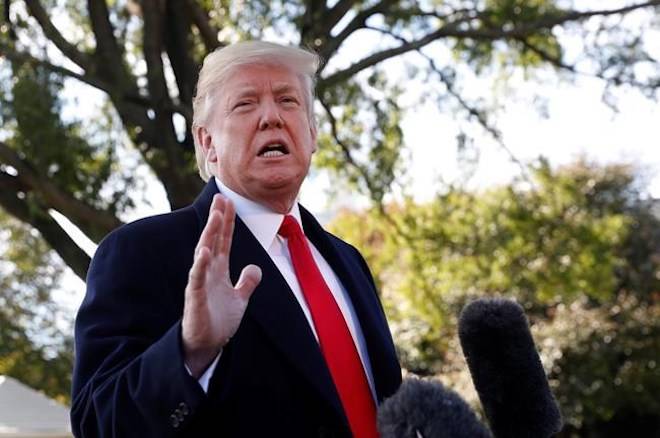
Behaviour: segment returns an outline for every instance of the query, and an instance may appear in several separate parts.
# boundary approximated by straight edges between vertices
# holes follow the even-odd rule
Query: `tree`
[[[318,106],[321,132],[316,163],[374,200],[375,205],[384,212],[384,200],[404,171],[401,122],[405,109],[398,100],[403,88],[385,73],[391,60],[404,60],[408,66],[405,78],[425,83],[428,98],[435,99],[448,111],[455,111],[500,139],[488,104],[468,98],[461,87],[461,71],[496,72],[505,77],[519,67],[530,74],[548,67],[569,78],[585,74],[601,78],[610,90],[635,88],[654,98],[659,85],[657,63],[648,52],[640,29],[657,19],[658,0],[592,9],[557,0],[409,1],[373,0],[304,1],[154,0],[5,0],[1,3],[0,42],[0,187],[0,228],[15,227],[18,220],[32,239],[13,239],[8,242],[26,257],[40,238],[83,280],[90,258],[63,228],[56,214],[64,216],[95,243],[123,222],[139,200],[140,169],[146,166],[163,186],[172,209],[190,203],[202,185],[195,169],[191,128],[191,100],[203,55],[232,41],[269,35],[316,50],[324,60],[318,78]],[[579,59],[567,57],[558,31],[585,34],[583,51]],[[30,261],[36,266],[57,266],[57,256],[39,250]],[[58,277],[36,269],[35,276],[12,283],[37,282],[27,293],[55,288],[39,289],[38,282]],[[29,317],[16,327],[3,320],[0,332],[28,332],[33,322]],[[13,273],[25,261],[3,253],[2,259]],[[103,102],[99,109],[81,111],[93,97]],[[40,347],[33,335],[25,338],[36,352]],[[360,42],[361,37],[373,38],[367,50]],[[0,297],[10,297],[12,288],[0,290]],[[638,17],[632,25],[625,24],[626,17]]]
[[[0,211],[0,220],[5,226],[1,232],[3,240],[7,240],[10,244],[3,252],[3,257],[0,261],[0,342],[0,375],[10,375],[33,387],[41,390],[62,402],[68,402],[70,397],[71,371],[73,363],[72,335],[63,332],[63,328],[72,318],[68,315],[62,315],[59,308],[51,299],[52,290],[59,282],[65,266],[53,254],[49,247],[34,229]]]
[[[612,437],[628,433],[637,436],[653,436],[660,424],[657,395],[660,383],[659,301],[660,283],[660,216],[657,211],[658,202],[644,197],[632,167],[625,165],[594,166],[582,161],[554,170],[542,161],[532,171],[532,185],[525,181],[477,192],[450,187],[434,201],[421,205],[410,201],[402,206],[388,206],[386,217],[377,211],[341,214],[331,227],[362,250],[380,283],[384,302],[404,367],[418,374],[435,374],[476,402],[456,335],[456,317],[465,303],[477,296],[496,295],[515,299],[525,306],[541,356],[567,425],[561,436]]]
[[[387,61],[408,53],[417,53],[418,75],[445,90],[435,97],[450,96],[467,115],[497,135],[483,108],[463,97],[456,73],[462,65],[479,71],[492,66],[506,72],[519,65],[532,70],[547,65],[570,74],[595,74],[611,86],[632,85],[653,96],[659,84],[652,57],[646,52],[640,33],[612,23],[631,13],[647,10],[650,19],[660,0],[631,4],[611,9],[581,10],[550,0],[515,0],[404,2],[382,1],[295,2],[163,1],[157,1],[4,0],[0,48],[2,76],[18,80],[7,82],[2,92],[4,129],[0,149],[0,205],[12,216],[35,227],[72,269],[83,279],[89,259],[62,230],[49,211],[59,211],[95,242],[122,222],[121,216],[132,204],[125,188],[132,182],[118,160],[125,139],[164,186],[172,209],[188,204],[202,185],[195,172],[191,131],[191,102],[200,62],[206,53],[238,38],[259,37],[269,30],[291,42],[314,48],[325,61],[319,73],[318,89],[319,105],[323,108],[320,165],[331,168],[380,203],[401,170],[401,108],[396,98],[401,89],[392,85],[382,70]],[[77,81],[101,92],[108,103],[104,124],[80,115],[73,121],[62,121],[57,110],[63,81]],[[599,37],[585,45],[584,61],[566,59],[556,30],[571,29]],[[361,34],[382,34],[382,43],[350,60],[348,67],[338,67],[334,60]],[[43,112],[32,111],[34,78],[40,78],[53,97],[36,102]],[[441,46],[455,55],[452,63],[442,63],[429,49]],[[589,31],[586,22],[600,24],[598,31]]]

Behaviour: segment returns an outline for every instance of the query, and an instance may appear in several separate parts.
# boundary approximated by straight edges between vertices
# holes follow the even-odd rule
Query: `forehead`
[[[244,64],[233,67],[229,70],[223,83],[223,87],[225,94],[230,95],[250,90],[257,90],[265,87],[276,90],[291,90],[303,93],[303,86],[300,76],[291,69],[285,66],[276,64]]]

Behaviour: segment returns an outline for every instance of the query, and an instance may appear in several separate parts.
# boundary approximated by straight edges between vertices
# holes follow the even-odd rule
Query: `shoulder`
[[[100,243],[94,255],[90,269],[90,273],[95,271],[100,265],[115,264],[128,265],[137,263],[144,268],[148,266],[150,261],[163,260],[181,253],[191,252],[199,235],[201,231],[197,214],[191,207],[187,207],[172,212],[144,218],[124,225],[109,233]]]
[[[337,249],[353,256],[358,257],[362,259],[362,256],[357,248],[351,244],[345,241],[339,237],[331,233],[324,229],[326,235]]]
[[[99,243],[99,248],[110,245],[123,244],[129,243],[133,246],[142,243],[151,244],[166,243],[169,241],[174,241],[178,238],[201,232],[198,218],[194,210],[190,206],[185,208],[171,212],[143,218],[121,226],[110,233]]]

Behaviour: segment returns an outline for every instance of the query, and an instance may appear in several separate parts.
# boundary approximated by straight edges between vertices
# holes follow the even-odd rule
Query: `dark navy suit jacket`
[[[237,217],[230,257],[231,278],[235,283],[243,267],[250,263],[260,266],[263,273],[262,281],[252,296],[238,331],[224,349],[206,394],[184,368],[180,331],[185,288],[195,246],[207,220],[210,203],[217,189],[212,179],[192,206],[174,212],[137,221],[115,230],[102,241],[91,264],[87,280],[87,292],[76,320],[76,358],[73,387],[72,426],[76,437],[283,437],[350,436],[348,424],[316,340],[300,307],[284,279],[267,254],[241,220]],[[307,235],[331,266],[350,296],[367,344],[378,402],[392,394],[400,385],[401,373],[389,329],[367,265],[356,249],[323,230],[311,215],[301,207],[303,227]]]

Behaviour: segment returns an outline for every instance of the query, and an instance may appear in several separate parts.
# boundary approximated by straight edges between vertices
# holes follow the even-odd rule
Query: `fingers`
[[[224,210],[224,198],[219,195],[215,195],[211,204],[208,217],[207,222],[200,236],[195,252],[195,256],[196,258],[201,248],[206,247],[213,253],[214,244],[221,222],[222,213]]]
[[[251,295],[260,282],[262,277],[262,271],[258,266],[254,265],[247,265],[242,271],[238,281],[235,287],[236,291],[245,299],[248,299]]]
[[[206,278],[206,272],[211,258],[211,254],[209,248],[205,246],[202,246],[196,256],[190,271],[189,276],[188,286],[194,290],[202,289]]]
[[[234,228],[235,220],[235,210],[232,202],[228,199],[224,199],[223,206],[223,214],[222,214],[218,232],[214,244],[214,255],[229,256]]]

